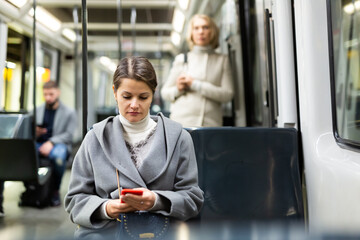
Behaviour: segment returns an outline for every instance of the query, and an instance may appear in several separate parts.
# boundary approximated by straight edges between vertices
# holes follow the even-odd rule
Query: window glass
[[[338,1],[332,0],[330,2],[332,33],[331,31],[333,54],[332,64],[334,83],[333,82],[336,111],[335,130],[338,137],[342,140],[349,141],[353,143],[360,143],[360,54],[360,0],[351,1],[347,0]]]
[[[8,33],[6,51],[6,58],[5,67],[1,73],[4,80],[3,87],[3,91],[0,95],[4,96],[2,102],[4,105],[0,107],[1,108],[6,111],[13,111],[15,112],[20,110],[20,106],[21,82],[21,74],[22,70],[21,59],[21,49],[23,38],[20,34],[8,28]]]

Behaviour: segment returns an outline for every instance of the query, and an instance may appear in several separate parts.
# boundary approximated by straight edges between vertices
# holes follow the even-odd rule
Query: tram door
[[[270,1],[266,0],[262,1],[246,0],[239,2],[240,27],[241,31],[242,50],[244,75],[244,80],[246,112],[246,125],[249,126],[275,127],[277,123],[277,117],[278,113],[277,106],[276,77],[275,45],[274,30],[274,23],[272,17],[271,6]]]
[[[265,100],[264,105],[266,108],[265,110],[267,114],[267,122],[269,127],[275,127],[277,124],[277,118],[278,114],[277,107],[277,96],[276,91],[277,87],[276,76],[275,46],[274,27],[274,23],[271,11],[268,7],[264,12],[264,19],[265,25],[264,23],[266,46],[266,60],[267,73],[266,82],[267,88],[265,92]]]

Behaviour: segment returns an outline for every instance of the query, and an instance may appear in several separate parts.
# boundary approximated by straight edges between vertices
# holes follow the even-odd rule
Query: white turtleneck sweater
[[[140,121],[135,123],[129,122],[126,118],[119,114],[119,119],[123,127],[124,132],[123,133],[124,138],[132,159],[136,167],[138,168],[141,166],[142,162],[149,150],[153,139],[152,137],[156,129],[156,122],[150,118],[149,112],[146,117]]]
[[[155,129],[157,124],[154,120],[150,118],[150,114],[146,114],[148,115],[143,119],[138,122],[134,123],[129,122],[126,118],[119,114],[119,119],[123,127],[124,131],[124,139],[128,142],[133,145],[141,141],[146,139],[149,134]]]

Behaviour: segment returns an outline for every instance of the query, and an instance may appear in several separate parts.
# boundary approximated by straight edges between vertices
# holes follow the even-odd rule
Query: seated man
[[[52,194],[51,205],[56,206],[61,205],[59,191],[62,179],[66,166],[66,161],[71,150],[73,135],[77,124],[77,120],[75,111],[67,107],[59,100],[60,94],[60,90],[56,82],[50,81],[43,84],[43,94],[45,99],[45,103],[38,107],[36,111],[37,117],[36,138],[36,145],[40,157],[46,157],[51,161],[54,167],[54,188]]]

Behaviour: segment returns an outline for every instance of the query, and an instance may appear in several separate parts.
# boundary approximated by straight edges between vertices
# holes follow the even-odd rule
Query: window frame
[[[333,134],[335,139],[338,145],[343,148],[354,151],[360,152],[360,142],[353,140],[344,138],[340,136],[338,129],[337,113],[336,104],[336,89],[335,68],[334,49],[333,32],[332,11],[331,13],[332,7],[332,0],[327,0],[326,5],[327,9],[328,37],[328,41],[329,63],[330,79],[331,99],[331,103]]]

